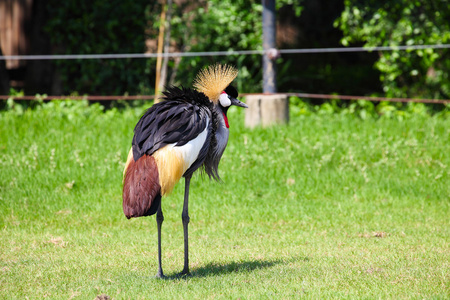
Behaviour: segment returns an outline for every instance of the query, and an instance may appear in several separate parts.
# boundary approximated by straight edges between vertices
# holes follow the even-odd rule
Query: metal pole
[[[265,52],[263,56],[263,93],[277,93],[276,84],[276,71],[275,60],[277,51],[275,50],[276,46],[276,25],[275,4],[275,0],[262,0],[263,10],[262,18],[263,24],[263,48]]]

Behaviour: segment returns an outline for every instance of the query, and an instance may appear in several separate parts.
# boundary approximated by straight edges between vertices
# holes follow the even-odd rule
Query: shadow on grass
[[[285,260],[280,259],[274,260],[260,260],[248,261],[232,262],[223,264],[219,263],[210,263],[202,267],[192,269],[190,275],[186,276],[180,276],[177,274],[172,275],[167,277],[167,279],[176,279],[197,278],[213,276],[218,276],[231,273],[240,273],[249,272],[257,270],[269,268],[279,264],[287,264],[292,262],[301,260],[306,261],[310,259],[303,257],[301,258],[293,258]]]

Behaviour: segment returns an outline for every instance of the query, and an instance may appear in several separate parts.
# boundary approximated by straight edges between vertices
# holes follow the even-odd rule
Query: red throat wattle
[[[227,117],[225,113],[223,113],[223,115],[226,127],[229,128],[228,118]]]
[[[228,118],[227,117],[225,113],[223,111],[223,115],[226,127],[229,128]],[[223,90],[221,94],[226,94],[225,90],[224,92]]]

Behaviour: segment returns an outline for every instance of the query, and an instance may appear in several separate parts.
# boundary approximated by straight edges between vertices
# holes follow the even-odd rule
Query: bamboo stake
[[[168,54],[169,52],[170,43],[171,25],[171,12],[172,0],[167,0],[166,19],[165,33],[164,40],[164,54]],[[169,58],[168,56],[164,56],[162,63],[158,91],[162,91],[163,90],[167,80],[167,76],[168,62]]]
[[[161,54],[163,49],[163,44],[165,27],[166,11],[166,1],[164,0],[160,19],[160,23],[158,40],[158,44],[157,53]],[[159,96],[160,92],[159,90],[159,86],[161,71],[162,56],[160,55],[157,58],[156,72],[155,91],[155,103],[159,103]]]

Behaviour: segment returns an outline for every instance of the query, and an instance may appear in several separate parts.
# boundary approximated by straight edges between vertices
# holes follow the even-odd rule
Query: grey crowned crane
[[[188,212],[188,202],[190,181],[194,172],[199,169],[204,170],[211,178],[219,180],[218,167],[220,160],[228,142],[229,132],[229,125],[227,117],[227,111],[231,105],[247,108],[247,105],[237,99],[238,93],[236,89],[230,85],[239,72],[231,66],[216,64],[201,71],[197,76],[194,83],[196,90],[185,88],[169,87],[164,94],[163,101],[154,105],[145,112],[135,127],[133,140],[124,170],[123,191],[123,212],[128,219],[156,214],[158,237],[158,271],[156,277],[164,278],[161,259],[161,226],[164,219],[161,206],[161,197],[169,194],[181,177],[185,177],[185,188],[182,218],[184,233],[184,267],[180,275],[189,274],[188,244],[188,224],[190,220]]]

